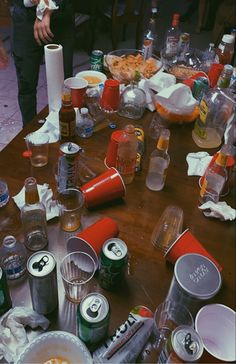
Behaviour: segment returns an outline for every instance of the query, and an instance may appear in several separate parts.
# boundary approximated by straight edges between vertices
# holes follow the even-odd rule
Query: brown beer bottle
[[[63,87],[62,98],[62,104],[59,113],[59,124],[60,140],[61,142],[74,141],[74,140],[76,136],[76,114],[74,109],[72,105],[71,92],[67,87]]]

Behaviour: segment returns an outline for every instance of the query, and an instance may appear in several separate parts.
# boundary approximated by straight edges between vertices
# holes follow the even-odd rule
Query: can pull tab
[[[44,255],[38,262],[34,262],[32,266],[34,270],[35,269],[39,271],[39,272],[42,271],[44,266],[48,264],[49,259],[48,256]]]
[[[196,343],[192,340],[191,335],[190,333],[187,333],[184,340],[184,344],[185,348],[188,353],[188,354],[193,355],[196,350]]]
[[[88,311],[86,311],[89,316],[94,318],[98,316],[98,313],[101,306],[101,300],[97,298],[95,298],[90,304],[89,308],[86,310]]]

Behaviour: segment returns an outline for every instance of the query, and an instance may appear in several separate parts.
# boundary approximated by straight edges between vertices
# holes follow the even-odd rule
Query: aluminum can
[[[93,50],[91,54],[90,61],[91,66],[91,70],[98,71],[102,72],[103,70],[103,52],[100,50]]]
[[[171,363],[175,364],[180,363],[188,363],[195,362],[199,360],[203,353],[203,343],[201,338],[197,332],[189,326],[183,325],[176,328],[171,334],[160,354],[159,358],[157,362],[159,364]]]
[[[60,147],[59,157],[58,160],[57,181],[58,191],[63,191],[64,189],[76,187],[78,180],[78,166],[79,154],[82,149],[77,143],[67,142],[68,143],[63,143]]]
[[[32,302],[34,310],[41,314],[49,314],[57,308],[58,304],[57,272],[56,271],[56,260],[53,254],[47,251],[40,251],[35,253],[30,256],[27,262],[27,270],[29,274],[29,282]]]
[[[91,349],[96,344],[103,340],[107,336],[109,324],[110,316],[110,307],[108,302],[106,298],[101,294],[96,292],[88,294],[80,303],[77,308],[77,333],[80,339]]]
[[[135,135],[137,136],[138,142],[138,149],[137,153],[136,162],[135,171],[137,172],[141,170],[142,157],[144,153],[145,143],[145,136],[144,131],[142,126],[137,125],[136,127],[135,125]]]
[[[105,241],[102,248],[100,255],[99,283],[101,287],[108,290],[112,290],[118,287],[122,283],[124,276],[125,272],[125,268],[127,264],[128,255],[127,254],[128,250],[126,244],[120,239],[116,238],[112,238]]]
[[[200,77],[195,80],[192,88],[192,92],[193,96],[196,100],[200,101],[204,93],[208,90],[210,86],[209,85],[208,79],[205,77]]]
[[[194,253],[190,253],[179,257],[175,264],[174,273],[166,299],[174,301],[186,307],[194,316],[203,303],[215,296],[221,287],[222,281],[220,271],[212,261],[203,255]]]
[[[152,311],[148,308],[140,305],[133,308],[130,312],[127,319],[123,324],[115,330],[111,336],[100,346],[93,352],[93,363],[135,363],[138,356],[152,332],[153,328],[153,315]]]
[[[3,269],[0,266],[0,316],[2,315],[9,310],[12,306],[12,304],[8,286],[7,281],[6,275]]]

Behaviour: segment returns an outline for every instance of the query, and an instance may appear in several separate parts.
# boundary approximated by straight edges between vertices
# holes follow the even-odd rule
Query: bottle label
[[[227,155],[226,155],[223,153],[219,153],[217,157],[216,162],[219,166],[224,167],[226,166],[227,162]]]
[[[194,127],[194,133],[202,139],[206,139],[207,138],[207,134],[206,130],[199,125],[198,120],[196,120]]]
[[[151,57],[153,52],[153,40],[151,39],[145,39],[143,43],[143,56],[145,60]]]
[[[75,119],[68,122],[64,122],[60,120],[59,124],[60,126],[60,135],[63,137],[74,137],[75,135],[76,125],[76,121]]]
[[[136,158],[129,159],[125,159],[120,157],[118,157],[117,164],[117,168],[119,172],[123,175],[128,175],[134,173],[136,164]]]
[[[199,106],[200,118],[200,119],[204,124],[206,121],[207,116],[209,109],[209,108],[205,100],[203,99],[202,99]]]

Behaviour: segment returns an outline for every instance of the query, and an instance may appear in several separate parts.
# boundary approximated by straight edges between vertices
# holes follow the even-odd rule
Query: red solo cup
[[[118,144],[122,137],[124,132],[123,130],[117,130],[112,133],[108,147],[106,157],[104,161],[106,167],[116,167],[117,161],[117,156]]]
[[[80,251],[86,253],[92,257],[95,263],[96,271],[98,267],[98,256],[93,247],[85,240],[76,236],[71,236],[67,241],[67,252],[70,253],[77,251]]]
[[[101,106],[104,110],[109,111],[117,111],[119,106],[120,98],[120,92],[119,88],[120,82],[117,80],[111,79],[105,80],[104,87],[101,99]]]
[[[80,108],[84,106],[85,102],[85,97],[86,89],[88,85],[88,81],[85,80],[85,79],[77,77],[70,77],[72,78],[68,78],[64,81],[64,85],[69,88],[71,89],[71,93],[72,103],[73,107],[77,107]]]
[[[165,255],[164,255],[166,259],[167,260],[172,263],[173,263],[174,265],[178,258],[186,254],[191,253],[195,253],[200,254],[206,257],[212,261],[217,267],[222,272],[222,268],[219,264],[211,255],[194,236],[189,230],[190,229],[186,229],[175,241],[170,247],[167,251]]]
[[[83,193],[85,198],[85,204],[88,208],[97,206],[106,202],[120,198],[124,196],[126,191],[126,188],[122,178],[117,170],[113,166],[103,173],[92,180],[81,186],[80,185],[80,189]]]
[[[215,87],[219,78],[220,75],[222,71],[224,66],[222,64],[218,63],[213,63],[210,67],[209,71],[208,72],[208,76],[210,84],[210,87]]]

